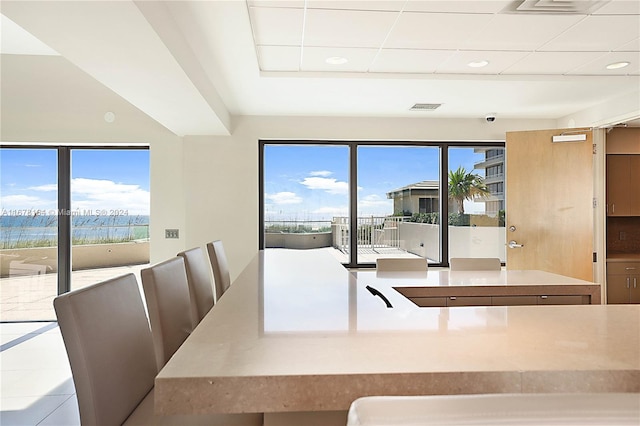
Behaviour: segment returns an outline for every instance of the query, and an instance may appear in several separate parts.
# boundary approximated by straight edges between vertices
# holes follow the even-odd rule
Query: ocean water
[[[149,215],[105,215],[92,213],[85,215],[71,214],[72,230],[72,240],[83,240],[89,242],[104,240],[135,239],[145,239],[149,237],[148,231]],[[0,240],[4,245],[18,243],[33,242],[43,240],[57,240],[58,224],[58,215],[44,214],[29,215],[25,214],[7,214],[3,213],[0,217]]]

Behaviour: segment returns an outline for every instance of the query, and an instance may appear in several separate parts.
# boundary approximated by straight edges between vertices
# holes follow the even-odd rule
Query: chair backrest
[[[428,266],[425,258],[416,257],[414,258],[376,258],[376,267],[378,271],[426,271]]]
[[[189,335],[194,327],[191,311],[191,304],[185,266],[183,257],[178,256],[142,270],[141,275],[154,344],[158,370],[162,368]]]
[[[152,338],[136,278],[132,273],[55,297],[53,302],[70,363],[77,396],[82,425],[121,425],[152,389],[157,371]]]
[[[231,282],[228,264],[222,241],[217,240],[206,244],[208,254],[213,272],[215,284],[216,301],[220,299],[225,291],[230,287]]]
[[[184,260],[186,271],[192,310],[193,324],[198,324],[214,305],[214,299],[213,284],[211,274],[211,268],[201,248],[198,247],[178,253]]]
[[[501,262],[499,258],[451,258],[449,264],[450,262],[450,270],[468,271],[479,270],[501,270]]]

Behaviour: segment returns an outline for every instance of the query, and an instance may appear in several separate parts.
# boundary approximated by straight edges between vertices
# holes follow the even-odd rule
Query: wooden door
[[[507,244],[512,241],[513,248],[507,247],[506,267],[510,270],[533,269],[546,271],[589,281],[593,281],[593,199],[594,195],[593,174],[593,136],[591,131],[585,131],[587,141],[569,142],[552,142],[552,137],[566,131],[575,134],[575,129],[509,132],[506,136],[506,207]]]
[[[631,156],[627,155],[607,155],[607,216],[628,216],[630,213],[630,184],[631,180],[630,169],[630,160]]]

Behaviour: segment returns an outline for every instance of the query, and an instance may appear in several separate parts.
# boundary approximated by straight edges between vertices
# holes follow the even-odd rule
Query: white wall
[[[63,58],[58,56],[2,55],[0,64],[2,78],[0,140],[4,143],[29,142],[44,142],[66,144],[122,144],[141,143],[150,145],[151,171],[150,187],[151,195],[151,216],[150,220],[151,246],[150,252],[152,263],[174,255],[184,248],[184,238],[177,240],[164,240],[164,228],[184,228],[184,217],[182,147],[181,139]],[[107,124],[103,115],[108,111],[115,113],[116,121]]]
[[[232,279],[238,274],[258,250],[258,139],[285,140],[372,140],[407,141],[504,141],[506,131],[529,130],[552,128],[557,124],[554,120],[499,120],[489,125],[482,119],[429,119],[422,116],[418,118],[362,118],[308,117],[238,117],[232,136],[219,137],[211,136],[184,137],[184,184],[186,209],[185,218],[185,242],[187,247],[200,246],[213,239],[223,239],[230,264]]]

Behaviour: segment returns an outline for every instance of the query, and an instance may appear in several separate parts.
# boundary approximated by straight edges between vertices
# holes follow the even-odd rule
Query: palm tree
[[[449,198],[458,201],[458,213],[464,214],[464,200],[472,200],[476,198],[484,198],[489,197],[490,193],[482,177],[478,175],[466,171],[464,167],[460,166],[456,171],[450,170],[448,174],[449,180],[448,186]]]

